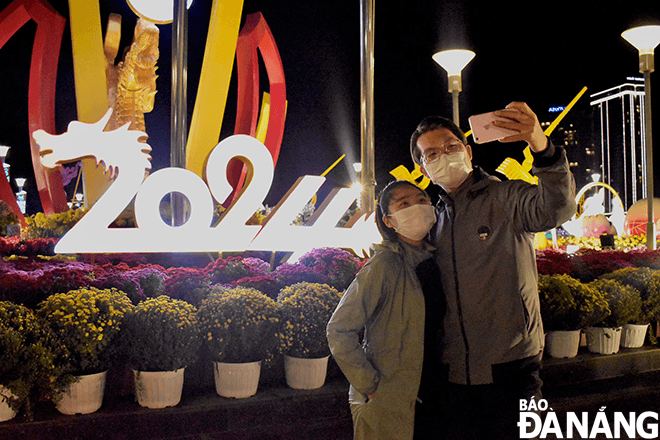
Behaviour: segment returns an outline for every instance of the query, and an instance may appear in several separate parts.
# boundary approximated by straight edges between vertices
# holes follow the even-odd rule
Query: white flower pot
[[[549,331],[546,336],[544,353],[546,353],[550,356],[556,358],[571,358],[577,355],[580,344],[580,330],[574,330],[572,331]]]
[[[0,384],[0,422],[8,421],[12,419],[16,416],[16,412],[9,406],[8,399],[17,397],[8,389]]]
[[[286,355],[284,357],[285,375],[288,386],[294,389],[317,389],[323,386],[326,378],[328,360],[329,356],[318,358],[299,358]]]
[[[598,327],[590,327],[586,329],[587,341],[587,347],[590,352],[607,355],[616,353],[619,351],[622,329],[621,327],[614,328]]]
[[[140,406],[153,409],[157,409],[175,406],[180,402],[182,393],[185,367],[174,371],[162,371],[154,372],[133,370],[135,385],[136,397]]]
[[[61,400],[57,405],[57,409],[63,414],[71,415],[76,414],[88,414],[97,411],[101,406],[103,401],[106,378],[107,371],[89,375],[78,376],[78,382],[72,384],[67,387]]]
[[[639,348],[643,346],[645,340],[646,334],[648,330],[649,324],[638,325],[634,324],[625,324],[623,327],[621,337],[621,347],[626,348]]]
[[[246,398],[254,395],[257,391],[260,376],[261,366],[261,361],[246,363],[232,363],[214,362],[214,375],[217,394],[223,397],[238,398]]]

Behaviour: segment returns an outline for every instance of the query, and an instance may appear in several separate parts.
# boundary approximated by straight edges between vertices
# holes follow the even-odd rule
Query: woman
[[[415,422],[415,407],[421,380],[424,355],[425,313],[425,296],[416,271],[422,262],[423,272],[428,272],[428,267],[436,268],[432,258],[433,247],[424,240],[436,220],[435,211],[427,194],[411,182],[396,181],[389,184],[381,193],[376,211],[376,221],[384,242],[374,246],[375,252],[347,289],[328,324],[327,335],[331,352],[350,383],[349,397],[353,419],[354,439],[412,439]],[[435,306],[441,301],[437,291],[430,302]]]

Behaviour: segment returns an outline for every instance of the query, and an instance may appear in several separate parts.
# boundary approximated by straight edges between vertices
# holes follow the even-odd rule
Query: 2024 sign
[[[51,135],[42,130],[34,131],[33,138],[40,145],[43,166],[52,169],[66,163],[93,156],[116,180],[89,211],[56,245],[56,253],[139,253],[162,252],[207,252],[252,250],[293,252],[298,256],[311,249],[322,247],[342,247],[362,253],[379,238],[372,214],[363,214],[349,229],[335,226],[360,193],[348,188],[335,189],[317,210],[317,217],[312,226],[298,226],[290,224],[325,181],[323,176],[306,176],[299,178],[266,219],[263,226],[245,224],[261,206],[272,185],[274,170],[271,154],[259,140],[247,135],[233,135],[220,142],[209,155],[206,167],[207,184],[193,172],[179,168],[167,168],[156,171],[145,179],[145,171],[151,169],[149,145],[138,140],[147,133],[128,129],[127,125],[113,131],[103,132],[112,112],[110,108],[101,120],[91,125],[76,121],[70,123],[67,132],[60,135]],[[232,188],[226,177],[227,166],[234,157],[246,163],[249,171],[240,196],[230,206],[216,227],[211,227],[214,203],[213,198],[221,204],[231,194]],[[181,193],[188,198],[190,209],[189,218],[183,225],[174,227],[164,222],[160,215],[159,206],[163,197],[172,192]],[[109,226],[135,197],[136,228],[109,228]]]

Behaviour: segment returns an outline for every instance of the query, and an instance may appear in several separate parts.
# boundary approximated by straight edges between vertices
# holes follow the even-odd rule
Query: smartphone
[[[477,145],[502,139],[511,135],[518,134],[517,130],[506,129],[494,126],[492,122],[496,120],[505,121],[506,119],[494,115],[494,111],[486,113],[475,115],[469,117],[469,124],[472,132],[472,136]]]

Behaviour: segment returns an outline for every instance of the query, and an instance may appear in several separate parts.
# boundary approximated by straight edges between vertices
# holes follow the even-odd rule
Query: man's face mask
[[[424,167],[429,176],[434,183],[441,186],[448,192],[452,192],[457,188],[465,181],[472,170],[468,156],[465,150],[453,152],[440,155],[433,160],[424,164]]]

